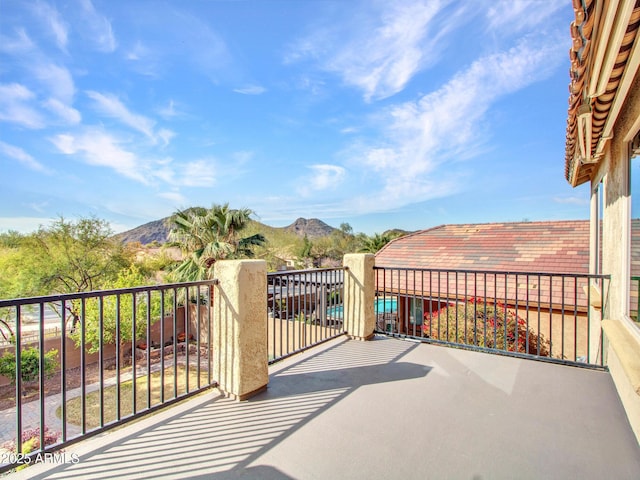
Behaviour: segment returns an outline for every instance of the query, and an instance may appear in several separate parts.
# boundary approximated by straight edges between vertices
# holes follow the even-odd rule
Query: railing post
[[[214,278],[218,281],[215,287],[215,300],[213,306],[212,324],[213,338],[213,371],[221,391],[232,398],[244,400],[266,389],[268,381],[267,324],[267,289],[266,262],[259,260],[226,260],[216,262],[214,269]]]
[[[357,340],[368,340],[373,337],[375,325],[374,305],[375,297],[375,283],[374,270],[375,258],[373,254],[348,254],[344,256],[343,264],[345,268],[344,281],[344,324],[347,335]]]

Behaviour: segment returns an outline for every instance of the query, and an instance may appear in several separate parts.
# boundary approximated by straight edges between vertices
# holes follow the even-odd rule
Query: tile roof
[[[511,305],[540,305],[545,308],[585,310],[591,299],[586,290],[587,277],[561,276],[556,274],[587,275],[589,268],[589,220],[576,221],[557,221],[443,225],[399,238],[389,243],[376,254],[376,267],[387,267],[377,271],[378,288],[383,285],[386,293],[430,298],[467,299],[475,297],[498,300]]]
[[[376,254],[376,265],[381,267],[447,269],[452,270],[476,270],[587,274],[589,269],[589,220],[574,221],[523,222],[503,223],[443,225],[398,238],[388,244]]]
[[[573,0],[575,19],[571,24],[572,47],[569,52],[571,64],[570,70],[569,101],[566,138],[565,161],[565,176],[571,185],[576,186],[589,181],[599,161],[604,145],[611,133],[610,116],[615,102],[624,101],[627,86],[622,88],[624,94],[619,91],[627,69],[627,64],[640,27],[640,0],[620,0],[620,2],[604,2],[600,0]],[[616,60],[610,62],[605,58],[603,45],[612,50]],[[584,152],[580,145],[580,136],[584,137]],[[611,10],[615,4],[616,11]]]

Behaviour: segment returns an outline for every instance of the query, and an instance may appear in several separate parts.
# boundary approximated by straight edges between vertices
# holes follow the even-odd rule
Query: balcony
[[[83,478],[259,478],[264,479],[315,478],[640,478],[640,452],[609,375],[605,372],[551,364],[376,336],[372,342],[361,342],[339,338],[270,366],[269,389],[245,402],[237,402],[210,391],[126,427],[69,448],[66,453],[67,464],[41,463],[16,474],[16,478],[66,479]],[[71,463],[71,452],[77,453],[78,464]]]
[[[41,448],[26,457],[33,465],[11,475],[17,478],[186,478],[303,478],[603,478],[640,478],[640,449],[598,347],[599,304],[592,302],[590,284],[605,292],[607,279],[566,276],[544,280],[542,274],[498,274],[459,272],[450,274],[413,272],[374,269],[372,256],[345,256],[345,269],[267,275],[259,262],[221,262],[216,267],[216,281],[82,294],[77,298],[24,299],[0,302],[18,319],[29,304],[35,305],[40,352],[46,351],[46,304],[63,311],[74,304],[75,334],[61,321],[61,358],[67,358],[66,335],[72,335],[80,349],[81,384],[77,390],[63,387],[58,397],[47,396],[43,373],[38,380],[41,394],[34,402],[17,401],[17,418],[3,431],[15,434],[33,426],[62,428],[62,436],[50,445],[39,430]],[[462,312],[469,297],[482,300],[471,334],[435,312]],[[517,331],[495,320],[512,309],[526,320]],[[97,337],[98,382],[89,382],[88,373],[93,358],[85,351]],[[537,295],[520,296],[513,306],[508,293],[531,283],[535,279]],[[70,409],[58,408],[75,395],[80,399],[80,420],[70,421]],[[109,389],[117,391],[116,418],[105,417]],[[104,364],[113,357],[115,377],[108,375]],[[90,318],[101,327],[98,336],[90,335]],[[66,368],[62,368],[55,380],[66,386]],[[524,331],[526,353],[515,348]],[[544,334],[550,339],[544,352],[539,346]],[[116,318],[114,338],[108,333],[112,318]],[[17,346],[28,332],[17,329]],[[161,345],[154,360],[150,345]],[[161,388],[152,383],[152,375],[159,375]],[[180,302],[190,306],[178,314]],[[16,394],[23,387],[18,376]],[[395,318],[389,329],[386,318]],[[125,409],[124,398],[133,400]],[[94,388],[99,396],[88,397]]]

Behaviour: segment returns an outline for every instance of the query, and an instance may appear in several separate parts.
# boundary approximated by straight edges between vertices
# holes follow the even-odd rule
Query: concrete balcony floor
[[[69,447],[65,455],[79,454],[78,464],[39,464],[14,474],[10,478],[89,479],[253,478],[264,479],[442,479],[603,479],[640,479],[640,448],[630,428],[609,373],[473,352],[381,337],[369,342],[350,341],[340,338],[272,366],[268,391],[246,402],[236,402],[209,392],[114,431]]]

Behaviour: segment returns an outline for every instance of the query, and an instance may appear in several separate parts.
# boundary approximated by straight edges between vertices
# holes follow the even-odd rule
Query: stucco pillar
[[[368,340],[373,337],[375,325],[374,307],[375,293],[375,283],[374,270],[375,258],[373,254],[348,254],[344,256],[343,264],[346,269],[344,275],[344,319],[346,332],[352,338],[362,340]]]
[[[243,400],[264,390],[268,382],[267,325],[267,299],[266,262],[259,260],[228,260],[216,262],[214,269],[214,277],[218,282],[215,287],[212,319],[213,323],[213,366],[214,378],[218,381],[220,390],[230,397]]]

